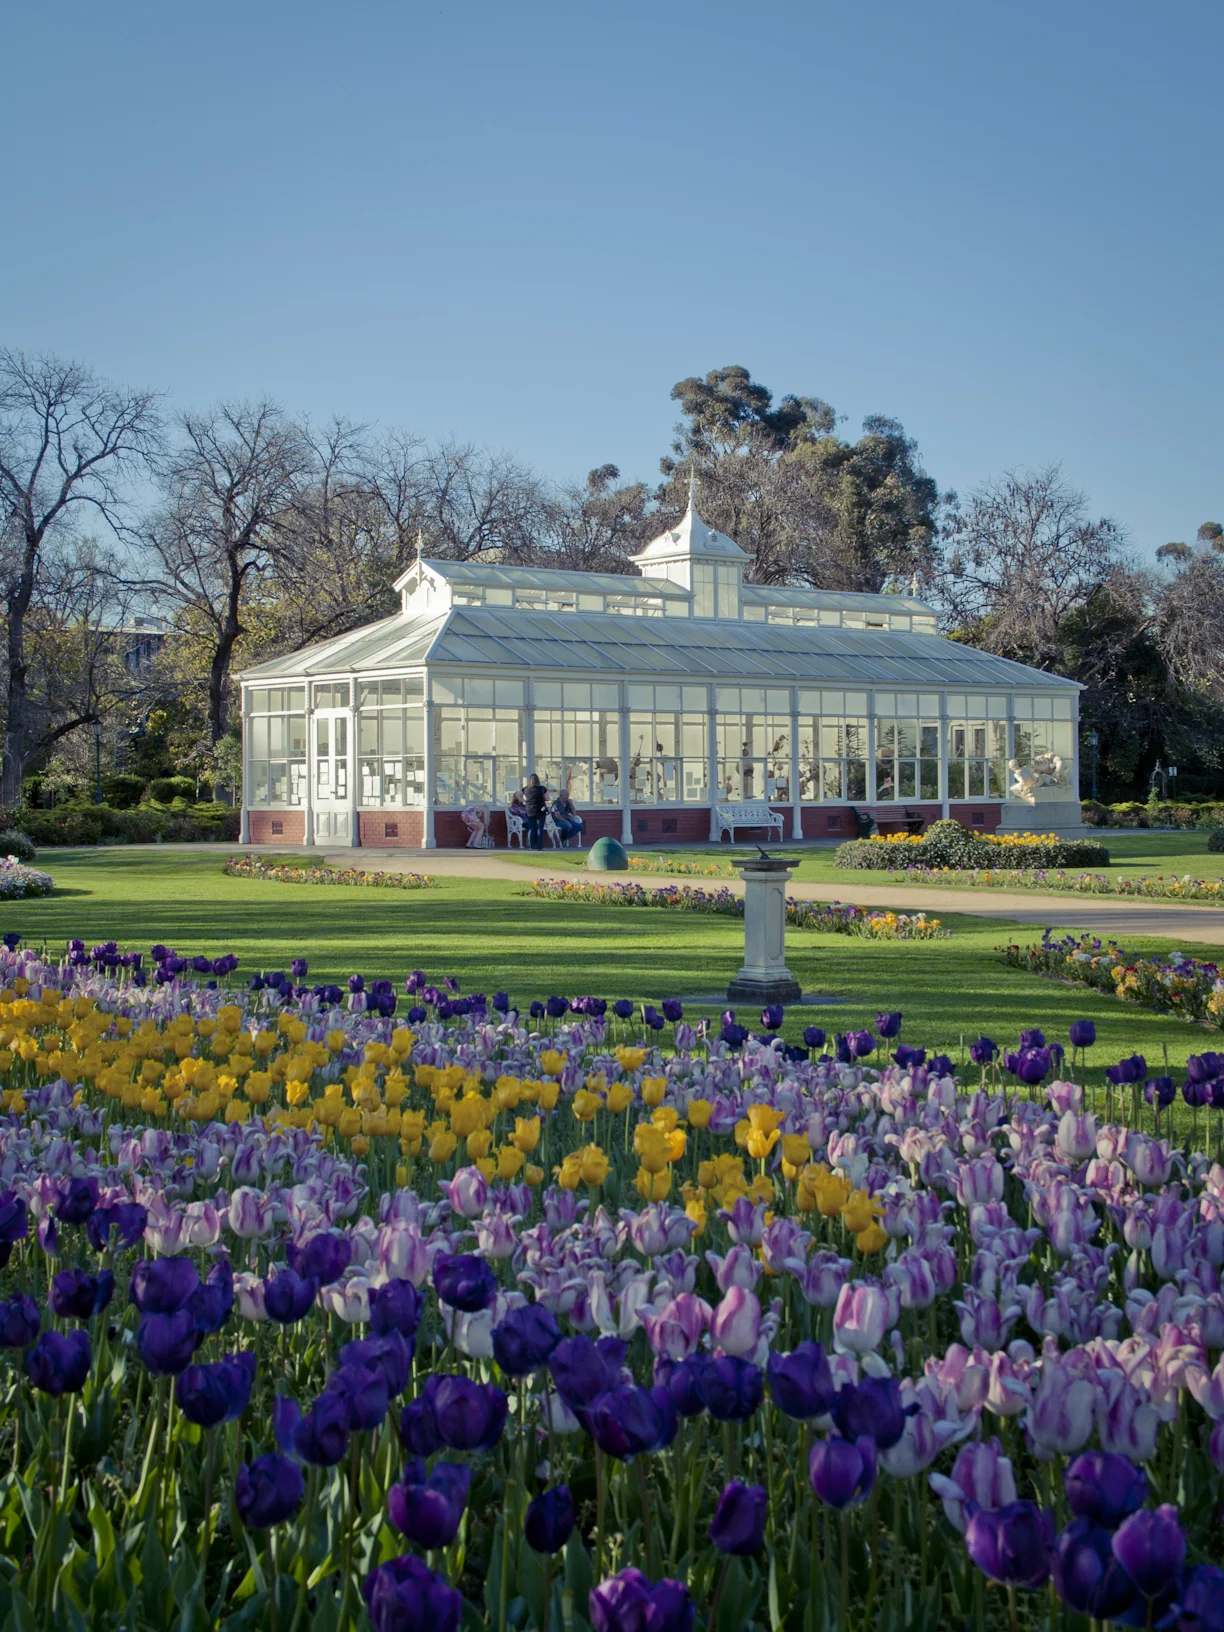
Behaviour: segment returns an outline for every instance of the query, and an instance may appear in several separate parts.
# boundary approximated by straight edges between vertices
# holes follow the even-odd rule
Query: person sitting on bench
[[[568,846],[570,839],[577,834],[581,846],[584,824],[567,791],[563,789],[556,794],[551,806],[551,813],[563,846]]]

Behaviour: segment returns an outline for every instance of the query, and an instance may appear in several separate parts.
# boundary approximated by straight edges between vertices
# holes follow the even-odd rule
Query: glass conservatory
[[[886,831],[951,815],[980,830],[1031,827],[1035,813],[1017,797],[1033,764],[1066,795],[1041,806],[1042,829],[1078,830],[1078,685],[938,637],[933,609],[916,598],[744,584],[745,552],[701,520],[691,505],[684,519],[634,557],[637,577],[418,559],[397,583],[402,608],[390,618],[253,668],[241,675],[244,746],[243,837],[247,842],[422,847],[463,845],[471,834],[462,812],[479,808],[495,844],[507,843],[505,806],[533,771],[553,790],[565,788],[584,815],[586,840],[609,833],[627,843],[696,842],[719,836],[719,807],[770,806],[791,839],[853,836],[863,815]]]

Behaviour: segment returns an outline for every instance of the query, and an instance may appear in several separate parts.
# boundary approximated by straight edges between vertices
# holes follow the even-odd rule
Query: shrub
[[[215,814],[215,807],[185,808],[181,811],[159,810],[146,804],[131,810],[116,810],[109,806],[72,803],[49,810],[31,810],[22,814],[30,833],[39,846],[84,846],[107,843],[193,842],[203,840],[237,840],[241,814],[224,806],[222,814]]]
[[[1207,848],[1210,853],[1224,853],[1224,826],[1213,826],[1208,834]]]
[[[923,867],[965,870],[977,868],[1006,869],[1092,868],[1110,865],[1109,851],[1096,840],[1062,840],[1037,837],[1031,842],[1015,842],[972,833],[956,821],[936,821],[918,843],[897,844],[880,839],[848,841],[836,850],[833,863],[840,868],[882,870]]]
[[[195,779],[185,776],[173,776],[153,779],[148,786],[150,798],[162,804],[171,805],[177,798],[194,803],[196,788]]]
[[[36,859],[37,849],[32,838],[20,828],[13,827],[7,829],[0,837],[0,853],[15,858],[18,862],[29,863]]]
[[[146,779],[137,775],[126,773],[116,773],[102,777],[102,792],[105,803],[113,809],[130,809],[138,804],[147,787]]]

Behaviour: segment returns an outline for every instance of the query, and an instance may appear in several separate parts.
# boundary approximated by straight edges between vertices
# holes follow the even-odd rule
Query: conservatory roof
[[[244,671],[247,683],[400,670],[424,664],[450,669],[486,668],[593,676],[911,687],[929,689],[1079,690],[1078,684],[936,636],[896,631],[857,630],[694,619],[652,618],[472,607],[453,609],[426,621],[400,615]]]
[[[744,605],[752,605],[892,612],[936,616],[935,609],[920,599],[903,595],[801,588],[784,585],[765,585],[745,584],[741,590]]]
[[[576,593],[648,596],[683,600],[689,598],[690,591],[666,579],[649,579],[634,575],[494,564],[479,562],[460,562],[422,558],[420,563],[438,577],[450,583],[513,588],[536,588],[544,590],[568,590]],[[394,584],[397,589],[405,587],[417,566],[416,561]]]

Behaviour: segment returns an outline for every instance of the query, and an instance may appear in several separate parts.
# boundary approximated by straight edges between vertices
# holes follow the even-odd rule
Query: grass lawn
[[[162,941],[185,953],[238,953],[241,975],[308,957],[313,979],[340,980],[354,971],[399,982],[413,968],[459,977],[464,990],[507,991],[520,1003],[555,992],[659,1000],[666,996],[716,992],[736,972],[742,956],[742,928],[733,920],[651,909],[605,908],[526,899],[511,882],[447,879],[428,892],[281,884],[229,878],[221,871],[224,854],[112,850],[57,851],[46,862],[59,886],[51,898],[5,904],[0,924],[58,952],[73,934],[89,943],[112,938],[127,950]],[[848,999],[835,1007],[794,1009],[787,1017],[788,1036],[815,1022],[831,1031],[871,1024],[879,1009],[902,1009],[908,1039],[955,1052],[982,1031],[1011,1045],[1022,1027],[1041,1026],[1054,1039],[1065,1040],[1070,1021],[1083,1015],[1095,1019],[1100,1041],[1092,1056],[1101,1066],[1137,1049],[1158,1069],[1166,1047],[1172,1068],[1218,1041],[1217,1034],[1005,967],[997,949],[1009,940],[1035,940],[1033,927],[948,913],[942,920],[955,934],[941,943],[869,942],[843,936],[791,931],[787,960],[806,991],[830,991]],[[1168,942],[1128,938],[1128,950],[1167,948]],[[1181,942],[1181,950],[1209,957],[1217,950]],[[693,1013],[717,1013],[722,1003],[694,1006]]]
[[[1206,832],[1151,833],[1141,830],[1091,830],[1089,835],[1104,842],[1111,855],[1110,876],[1190,875],[1204,879],[1224,879],[1224,853],[1208,853]],[[793,876],[800,881],[845,885],[852,880],[882,884],[888,882],[888,874],[851,871],[834,866],[835,845],[805,848],[783,845],[780,849],[801,858]],[[700,847],[667,847],[665,858],[707,864],[755,853],[742,845],[712,844]],[[550,848],[523,856],[519,850],[498,853],[499,857],[536,864],[542,860],[560,872],[585,869],[586,852],[554,851]],[[970,887],[939,879],[923,880],[923,885],[953,889]],[[630,852],[642,857],[658,856],[661,852],[641,845]]]

